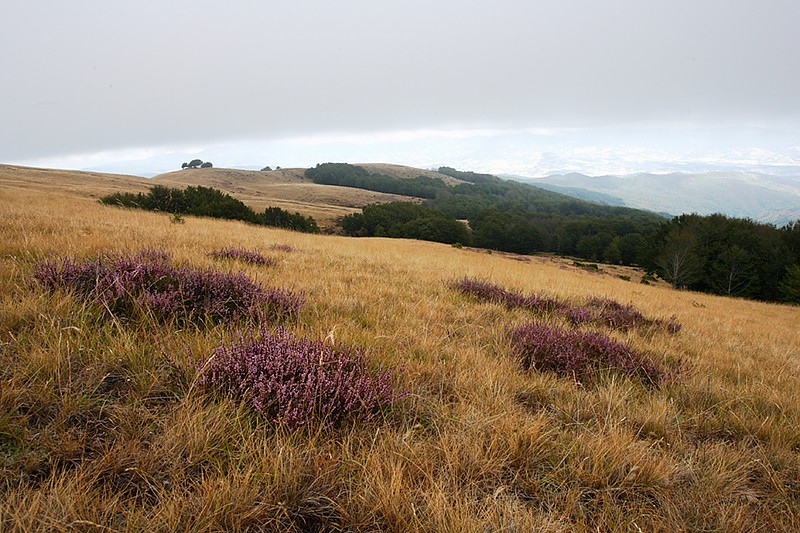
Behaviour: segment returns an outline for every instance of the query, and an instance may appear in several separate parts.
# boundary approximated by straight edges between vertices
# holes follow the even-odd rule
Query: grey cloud
[[[276,138],[320,132],[364,132],[416,128],[561,126],[605,126],[636,123],[761,124],[800,125],[800,48],[795,26],[800,17],[799,2],[697,1],[651,2],[571,0],[560,2],[378,2],[346,0],[339,2],[187,2],[124,1],[24,2],[11,0],[0,7],[0,17],[6,22],[0,41],[3,82],[0,86],[0,161],[136,146],[256,138]]]

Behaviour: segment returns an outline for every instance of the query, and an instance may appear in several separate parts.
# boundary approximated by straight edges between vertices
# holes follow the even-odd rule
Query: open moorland
[[[42,171],[33,178],[0,180],[0,531],[800,531],[800,339],[797,307],[681,291],[580,268],[551,256],[518,256],[411,240],[313,235],[188,216],[179,224],[168,215],[99,205],[98,196],[148,183],[135,177],[51,179]],[[285,188],[302,184],[285,171]]]
[[[145,192],[154,185],[180,188],[199,185],[224,191],[258,211],[262,211],[267,207],[275,207],[313,217],[323,229],[331,228],[344,216],[357,212],[365,205],[399,201],[419,201],[406,196],[376,192],[362,189],[316,184],[304,176],[304,169],[283,169],[268,171],[251,171],[216,168],[202,168],[165,173],[149,179],[133,176],[0,165],[0,186],[18,188],[34,188],[46,191],[67,191],[87,197],[97,198],[117,192]],[[428,171],[395,165],[376,165],[363,165],[374,171],[398,177],[425,175]]]

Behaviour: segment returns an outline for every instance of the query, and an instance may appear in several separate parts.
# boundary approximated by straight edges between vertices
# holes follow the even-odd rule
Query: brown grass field
[[[133,176],[0,165],[0,186],[17,189],[34,189],[51,192],[70,192],[77,195],[96,199],[117,192],[144,192],[154,185],[181,188],[200,185],[218,189],[235,197],[258,212],[270,207],[276,207],[314,217],[321,229],[328,230],[334,228],[342,217],[357,212],[368,204],[401,201],[420,201],[410,197],[352,188],[314,184],[303,176],[304,169],[284,169],[265,172],[218,168],[198,169],[165,173],[149,179]],[[379,165],[369,164],[363,166],[373,172],[380,172],[402,178],[425,174],[440,175],[423,170],[397,165]],[[445,181],[453,183],[459,181],[444,176]]]
[[[714,531],[800,531],[800,312],[799,308],[677,291],[571,267],[569,262],[547,257],[520,258],[415,241],[309,235],[187,216],[184,224],[173,224],[167,215],[101,206],[84,188],[43,178],[35,184],[0,181],[0,530],[5,531]],[[170,251],[176,261],[200,267],[220,267],[207,253],[227,245],[255,249],[276,258],[276,266],[258,267],[236,262],[223,264],[268,285],[304,291],[307,303],[290,330],[320,340],[327,338],[365,348],[370,357],[394,370],[398,385],[409,393],[374,422],[354,422],[328,430],[289,432],[264,421],[240,404],[216,398],[193,387],[200,359],[235,333],[223,327],[179,329],[155,323],[138,324],[105,318],[100,310],[66,293],[45,293],[30,280],[36,262],[46,258],[157,248]],[[525,312],[473,301],[447,286],[463,275],[485,279],[509,288],[573,299],[597,294],[635,305],[648,317],[677,316],[684,328],[677,336],[659,332],[615,334],[618,339],[686,363],[683,381],[658,390],[611,374],[592,386],[547,374],[521,371],[505,339],[505,329],[530,317]],[[292,245],[294,252],[270,251],[275,243]]]

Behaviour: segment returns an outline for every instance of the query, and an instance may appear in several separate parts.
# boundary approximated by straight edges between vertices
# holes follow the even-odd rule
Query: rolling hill
[[[252,171],[216,168],[183,170],[159,175],[152,178],[113,174],[0,165],[0,187],[31,188],[49,191],[66,191],[75,195],[99,199],[103,196],[117,192],[143,192],[153,185],[161,185],[180,188],[199,185],[218,189],[231,195],[257,210],[272,206],[314,217],[322,227],[332,227],[343,216],[357,212],[365,205],[398,201],[418,201],[413,198],[358,189],[314,184],[303,176],[304,169],[285,169],[269,171]],[[366,168],[400,177],[413,176],[430,172],[397,165],[365,165]]]
[[[104,173],[30,168],[0,164],[0,185],[11,187],[33,187],[45,190],[66,190],[75,194],[96,198],[116,192],[141,192],[154,185],[182,188],[188,186],[203,186],[215,188],[231,195],[258,211],[272,206],[314,217],[322,228],[333,228],[343,216],[357,212],[366,205],[401,201],[420,202],[420,198],[350,187],[315,183],[304,175],[305,169],[284,169],[268,171],[258,171],[218,168],[203,168],[175,171],[148,178]],[[445,173],[393,164],[358,164],[372,175],[380,175],[395,179],[412,179],[418,176],[438,180],[448,187],[471,186],[469,182]],[[559,205],[575,205],[575,200],[568,195],[555,193],[536,187],[528,187],[522,192],[532,198],[539,208],[546,206],[548,210],[558,209]],[[497,180],[494,176],[475,175],[484,179]],[[586,209],[596,209],[596,203],[587,203]]]

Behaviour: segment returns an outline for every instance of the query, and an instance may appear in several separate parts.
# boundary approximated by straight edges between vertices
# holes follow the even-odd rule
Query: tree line
[[[704,216],[693,214],[678,216],[664,223],[649,237],[642,250],[642,265],[652,272],[656,273],[676,287],[723,295],[736,296],[771,301],[800,302],[800,220],[777,229],[774,225],[758,223],[747,219],[732,218],[719,214]]]
[[[201,186],[190,186],[184,189],[172,188],[155,184],[147,193],[116,193],[100,198],[102,204],[171,213],[178,215],[190,215],[232,220],[237,220],[260,225],[275,227],[310,233],[319,233],[319,228],[312,216],[305,217],[298,213],[291,213],[277,207],[268,207],[263,213],[257,213],[242,202],[223,192],[213,188]]]
[[[343,186],[399,195],[430,199],[436,198],[437,194],[449,187],[442,180],[421,176],[404,179],[378,174],[372,174],[362,167],[345,163],[324,163],[305,170],[305,176],[318,184]]]

